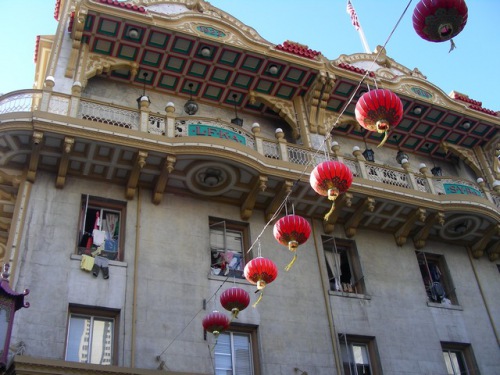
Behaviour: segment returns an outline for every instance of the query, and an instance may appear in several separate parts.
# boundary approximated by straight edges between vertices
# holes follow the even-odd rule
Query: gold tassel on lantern
[[[294,256],[290,262],[285,268],[285,271],[289,271],[295,262],[297,258],[297,254],[295,253],[294,252]]]
[[[385,120],[378,120],[376,124],[377,132],[380,133],[384,133],[384,137],[380,144],[377,147],[377,148],[383,146],[387,140],[388,139],[389,123]]]
[[[335,188],[330,188],[328,191],[328,199],[332,201],[332,205],[331,208],[327,214],[325,214],[324,219],[326,221],[328,221],[330,216],[333,214],[335,207],[335,201],[339,195],[339,191],[338,188],[337,188],[333,187]]]

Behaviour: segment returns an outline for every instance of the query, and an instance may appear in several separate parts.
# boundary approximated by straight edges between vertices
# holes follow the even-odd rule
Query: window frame
[[[120,311],[114,309],[94,307],[72,304],[68,307],[66,333],[66,338],[64,350],[64,360],[70,362],[75,362],[79,363],[92,364],[90,361],[85,362],[73,361],[67,359],[68,355],[68,346],[70,339],[70,330],[72,317],[87,317],[92,319],[93,322],[96,319],[111,320],[113,325],[113,334],[111,338],[111,357],[109,365],[118,365],[118,360],[117,356],[119,352],[118,349],[118,342],[119,336],[118,329],[120,322]],[[88,347],[90,344],[89,340],[85,340]],[[101,364],[105,366],[109,364]]]
[[[252,368],[253,371],[251,375],[261,375],[260,366],[260,360],[258,338],[258,326],[252,325],[248,325],[237,323],[231,323],[230,327],[219,335],[231,334],[231,347],[233,347],[233,342],[232,340],[233,334],[243,334],[248,335],[250,342],[249,349],[250,347],[250,353]],[[214,346],[214,362],[213,364],[216,371],[216,351],[218,339]],[[234,363],[233,358],[231,353],[231,363]],[[214,371],[215,375],[218,374]]]
[[[477,365],[474,354],[472,348],[470,344],[451,342],[441,342],[442,349],[443,353],[443,360],[445,360],[444,356],[446,352],[460,353],[462,359],[466,367],[467,373],[466,371],[465,375],[480,375]],[[464,374],[463,372],[459,372],[459,374]]]
[[[366,286],[364,280],[359,253],[357,249],[355,241],[351,240],[335,238],[336,237],[330,236],[322,235],[322,243],[327,271],[328,279],[330,287],[330,291],[358,294],[364,295],[366,292]],[[335,258],[341,261],[338,266],[341,272],[346,260],[349,270],[350,278],[350,282],[348,286],[343,285],[342,275],[339,276],[338,284],[335,280],[335,276],[331,266],[331,261],[335,262]],[[329,262],[328,253],[333,253]],[[337,257],[332,257],[336,253],[340,255]],[[336,264],[333,265],[335,268]]]
[[[223,276],[244,279],[243,271],[245,265],[251,258],[251,254],[247,253],[250,245],[249,224],[241,222],[233,221],[215,217],[209,217],[209,244],[210,266],[209,274],[215,276]],[[236,252],[233,250],[227,249],[227,244],[225,250],[217,247],[212,246],[211,230],[217,230],[217,225],[221,225],[223,233],[232,232],[237,232],[241,234],[241,260],[238,265],[238,269],[236,270],[227,267],[227,272],[223,272],[226,270],[225,265],[225,260],[220,255],[226,251]],[[219,274],[216,274],[214,269],[219,263],[221,259],[224,264],[220,266],[221,270]]]
[[[351,362],[350,360],[353,356],[353,345],[366,347],[369,363],[370,375],[382,375],[382,370],[375,337],[349,334],[338,334],[342,362],[342,366],[344,370],[345,374],[350,374],[351,365],[355,365],[356,371],[352,374],[354,375],[358,372],[357,370],[356,363]],[[344,353],[343,348],[349,349],[349,362],[345,362]]]
[[[433,298],[431,289],[433,277],[432,277],[429,265],[436,265],[440,273],[440,277],[439,282],[442,286],[444,290],[446,299],[450,301],[451,305],[455,306],[459,305],[453,282],[444,255],[438,254],[428,253],[420,251],[415,252],[422,280],[429,303],[436,303],[445,305],[447,302],[446,300],[438,301]]]
[[[80,255],[84,254],[89,255],[96,250],[95,246],[89,249],[81,245],[83,244],[85,234],[91,234],[90,227],[93,219],[88,215],[89,208],[93,212],[98,210],[101,212],[106,211],[119,214],[118,234],[117,247],[118,245],[117,251],[111,251],[103,250],[100,255],[105,257],[110,260],[123,261],[124,257],[125,232],[126,210],[126,202],[112,199],[94,196],[87,194],[83,194],[81,198],[80,207],[80,214],[77,237],[76,254]],[[102,230],[102,223],[104,219],[100,213],[101,222],[99,230]]]

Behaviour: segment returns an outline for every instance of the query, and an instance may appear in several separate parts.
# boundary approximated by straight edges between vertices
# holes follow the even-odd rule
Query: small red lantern
[[[278,269],[274,262],[269,259],[265,258],[259,256],[253,259],[246,264],[244,270],[244,275],[247,280],[251,283],[257,285],[257,291],[261,291],[260,295],[258,299],[253,305],[254,308],[259,302],[262,298],[263,294],[263,290],[266,286],[268,284],[275,280],[278,274]]]
[[[332,209],[325,215],[324,219],[327,220],[332,213],[335,207],[335,201],[338,196],[348,190],[352,183],[353,176],[351,170],[343,163],[336,161],[325,161],[316,166],[311,173],[310,178],[310,183],[313,189],[319,194],[323,196],[327,196],[332,202]]]
[[[278,220],[274,226],[273,231],[274,236],[279,243],[285,246],[287,246],[290,251],[294,252],[294,256],[291,262],[286,266],[285,270],[288,271],[292,266],[296,260],[297,256],[296,249],[297,251],[298,246],[306,242],[311,234],[311,227],[308,221],[302,217],[297,215],[288,215]]]
[[[422,0],[416,5],[412,19],[414,28],[418,35],[424,39],[433,42],[441,42],[451,40],[451,47],[450,51],[455,48],[452,38],[460,33],[465,26],[468,18],[468,9],[464,0]]]
[[[232,317],[233,319],[238,317],[239,312],[245,309],[249,305],[250,301],[250,297],[247,291],[241,288],[237,287],[233,287],[226,290],[221,294],[220,299],[221,304],[226,310],[231,311]]]
[[[219,335],[219,334],[228,328],[230,324],[229,318],[224,314],[216,310],[206,315],[202,320],[202,324],[205,330],[213,334],[216,339]]]
[[[375,131],[379,133],[385,133],[384,138],[378,147],[382,146],[387,139],[389,130],[391,126],[396,127],[403,117],[403,106],[401,101],[398,96],[389,90],[383,89],[375,89],[363,94],[358,101],[355,108],[355,116],[360,125],[369,131]]]

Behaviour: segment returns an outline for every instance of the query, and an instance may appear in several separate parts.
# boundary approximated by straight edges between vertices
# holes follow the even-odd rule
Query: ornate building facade
[[[0,96],[0,256],[3,264],[10,264],[10,286],[15,290],[29,288],[30,308],[16,314],[7,374],[73,373],[289,375],[302,374],[473,374],[492,375],[500,373],[500,167],[500,114],[461,93],[445,94],[416,69],[411,70],[392,59],[384,49],[330,59],[292,40],[276,45],[264,40],[256,30],[202,0],[57,0],[56,5],[57,33],[37,38],[35,87]],[[260,255],[273,260],[280,270],[277,279],[267,286],[260,304],[245,309],[217,339],[202,329],[202,318],[214,309],[225,312],[218,299],[223,290],[236,285],[254,296],[255,287],[244,278],[245,263]],[[404,109],[402,122],[391,130],[384,146],[377,148],[384,135],[363,130],[355,120],[355,105],[361,95],[376,84],[399,95]],[[308,176],[316,165],[326,160],[337,160],[348,166],[354,176],[351,188],[337,199],[334,212],[325,220],[332,203],[312,190]],[[292,211],[308,220],[312,229],[310,239],[299,247],[297,261],[289,271],[284,270],[291,253],[273,239],[272,228],[277,219]]]

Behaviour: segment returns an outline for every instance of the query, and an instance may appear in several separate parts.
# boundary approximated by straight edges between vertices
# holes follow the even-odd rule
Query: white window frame
[[[258,375],[259,373],[255,358],[256,353],[254,353],[256,346],[254,341],[256,336],[251,332],[237,331],[229,330],[231,331],[222,332],[218,338],[214,350],[214,375]],[[234,336],[245,337],[248,339],[248,362],[246,365],[249,371],[238,371],[238,363],[236,360],[237,356],[235,352]],[[225,368],[218,368],[218,356],[230,356],[231,364],[231,368],[223,367]],[[221,343],[227,336],[229,339],[229,347],[230,353],[224,352],[221,351]]]

